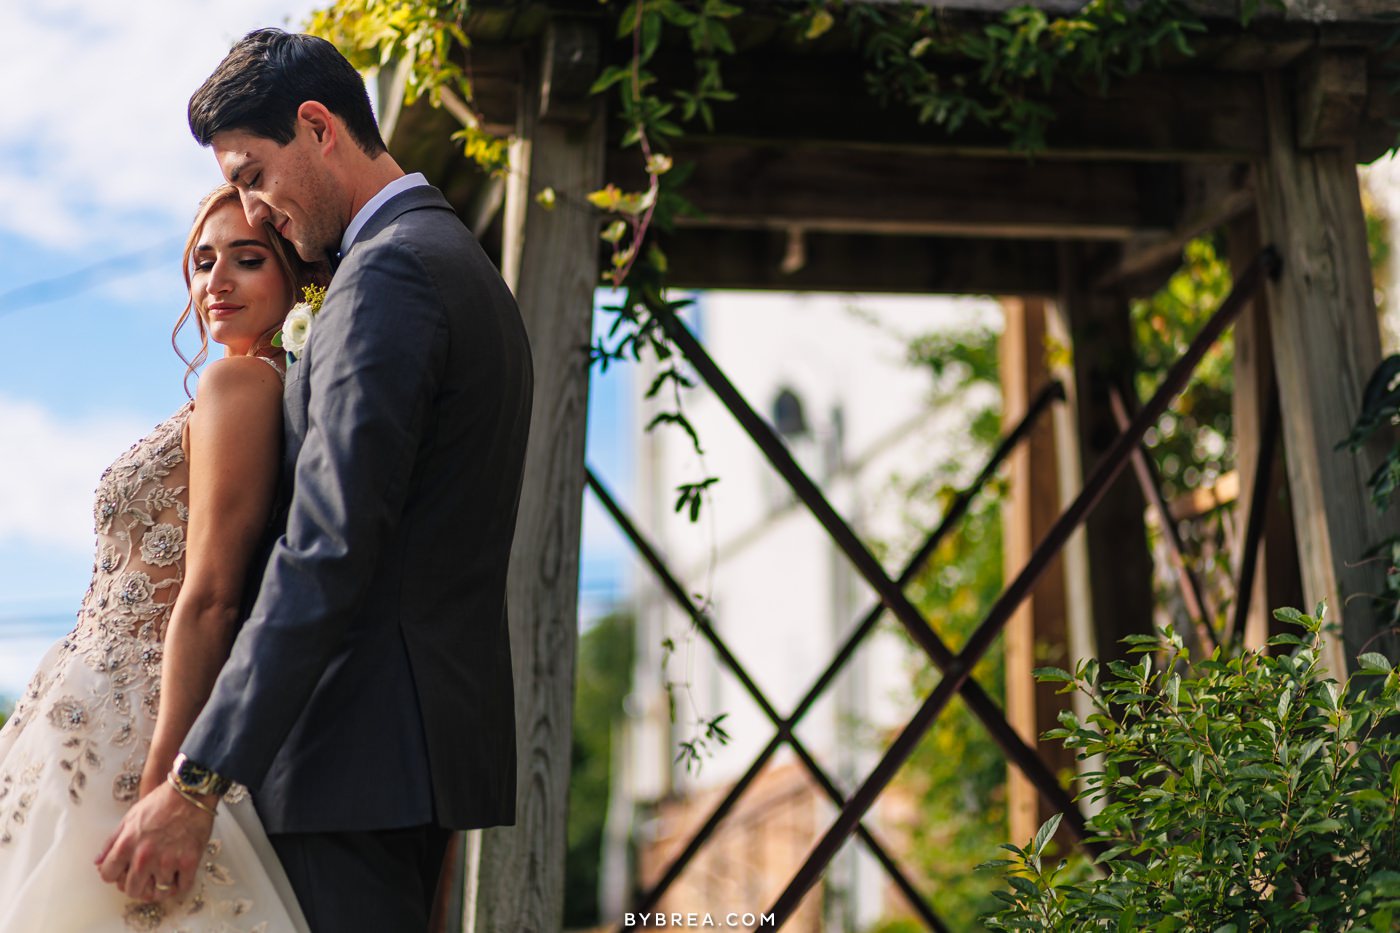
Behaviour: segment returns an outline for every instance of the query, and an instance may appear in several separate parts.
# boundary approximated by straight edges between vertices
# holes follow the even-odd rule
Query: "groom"
[[[284,531],[272,547],[254,607],[167,783],[132,808],[100,865],[103,877],[128,891],[180,896],[192,885],[219,798],[233,781],[252,788],[258,811],[313,930],[424,930],[450,830],[513,823],[515,805],[515,737],[505,587],[531,409],[532,371],[525,331],[510,291],[442,195],[418,174],[406,175],[384,147],[359,73],[325,40],[264,28],[241,39],[189,102],[189,128],[239,191],[250,225],[269,223],[308,261],[339,257],[339,267],[300,359],[289,367],[285,390]]]

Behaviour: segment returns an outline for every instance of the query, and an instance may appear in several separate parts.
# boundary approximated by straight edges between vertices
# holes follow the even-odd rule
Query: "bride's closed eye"
[[[237,260],[240,266],[249,269],[257,269],[264,265],[266,261],[266,257],[248,257]],[[209,260],[202,260],[195,262],[192,268],[192,272],[208,272],[214,267],[214,260]]]

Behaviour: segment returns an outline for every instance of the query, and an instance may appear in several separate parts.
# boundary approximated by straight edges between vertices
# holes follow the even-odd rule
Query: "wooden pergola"
[[[674,158],[697,165],[686,192],[703,213],[664,238],[674,284],[683,287],[998,295],[1004,298],[1003,383],[1007,428],[1018,424],[1051,378],[1041,350],[1047,330],[1062,329],[1074,349],[1066,417],[1028,425],[1011,459],[1012,495],[1006,537],[1009,580],[1028,563],[1068,501],[1115,446],[1134,407],[1128,301],[1164,284],[1190,238],[1222,228],[1237,273],[1268,245],[1281,261],[1279,273],[1236,310],[1234,415],[1241,503],[1259,502],[1244,554],[1256,553],[1245,642],[1262,644],[1271,606],[1326,601],[1343,626],[1327,661],[1338,672],[1361,650],[1394,650],[1396,642],[1362,595],[1380,592],[1384,567],[1361,556],[1400,525],[1371,506],[1365,482],[1385,450],[1337,451],[1381,353],[1356,164],[1372,161],[1394,144],[1400,100],[1388,92],[1400,51],[1388,45],[1400,1],[1287,0],[1286,12],[1264,7],[1247,30],[1239,26],[1239,0],[1199,0],[1192,5],[1210,26],[1192,55],[1099,88],[1058,87],[1045,150],[1032,159],[1012,151],[1004,134],[971,124],[952,136],[900,106],[879,107],[866,90],[867,61],[839,28],[811,42],[796,34],[782,10],[759,4],[733,26],[738,50],[723,70],[739,100],[716,108],[714,133],[689,133]],[[604,62],[619,59],[594,0],[475,1],[466,28],[473,41],[465,62],[486,128],[512,137],[510,173],[501,180],[484,177],[448,138],[463,115],[448,108],[386,106],[382,120],[391,149],[406,169],[425,171],[499,260],[526,317],[536,364],[535,412],[510,588],[520,747],[518,826],[467,841],[464,873],[446,930],[465,912],[479,930],[558,930],[561,922],[588,367],[593,294],[606,258],[586,195],[610,180],[641,180],[638,151],[617,146],[623,129],[589,88]],[[1007,719],[1032,749],[1058,708],[1030,679],[1037,642],[1112,656],[1123,636],[1152,630],[1151,557],[1146,546],[1144,487],[1124,471],[1086,515],[1083,538],[1007,613]],[[927,0],[951,21],[976,21],[1017,5],[1012,0]],[[1011,801],[1018,831],[1046,815],[1032,784],[1016,780]],[[663,47],[653,68],[687,76],[689,61]],[[1064,766],[1063,750],[1038,748],[1049,769]],[[1078,9],[1074,0],[1036,2],[1053,13]],[[384,76],[381,100],[396,101],[393,75]],[[535,199],[544,187],[557,192],[552,211]],[[885,599],[898,617],[899,593]]]

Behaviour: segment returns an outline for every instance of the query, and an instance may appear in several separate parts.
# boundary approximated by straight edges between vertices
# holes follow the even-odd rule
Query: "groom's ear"
[[[326,152],[336,139],[337,128],[332,114],[324,105],[317,101],[304,101],[297,110],[297,120],[304,124],[322,150]]]

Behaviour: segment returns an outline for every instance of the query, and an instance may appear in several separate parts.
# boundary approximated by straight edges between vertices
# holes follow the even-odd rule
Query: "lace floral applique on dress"
[[[222,842],[212,838],[206,847],[204,861],[200,867],[200,879],[183,902],[146,903],[137,901],[129,902],[123,916],[127,928],[134,931],[160,931],[169,930],[173,933],[187,933],[213,931],[217,933],[272,933],[264,920],[251,927],[239,926],[239,921],[253,913],[254,904],[245,897],[222,898],[211,896],[221,893],[218,889],[235,888],[237,881],[231,872],[218,859],[222,850]]]
[[[120,770],[110,780],[111,793],[119,803],[134,802],[158,706],[163,635],[183,578],[188,471],[180,441],[193,404],[188,404],[121,455],[101,476],[95,495],[94,528],[97,538],[92,579],[72,632],[60,643],[58,656],[41,665],[5,731],[17,733],[42,721],[58,735],[58,752],[52,764],[67,776],[67,795],[73,804],[81,804],[111,756],[123,759]],[[0,846],[22,825],[18,800],[10,801],[0,792]],[[0,774],[0,790],[21,782],[8,757]],[[100,677],[66,677],[68,666],[80,662]]]
[[[129,900],[97,877],[91,861],[137,798],[159,708],[164,635],[184,578],[189,473],[181,443],[193,404],[186,405],[116,459],[99,480],[93,512],[96,541],[92,579],[72,631],[49,650],[0,735],[0,933],[41,929],[89,929],[92,917],[105,917],[100,933],[124,933],[129,930],[169,933],[276,933],[305,927],[289,894],[269,872],[281,873],[243,788],[226,796],[194,888],[184,901],[151,905]],[[58,900],[37,892],[65,891]]]

